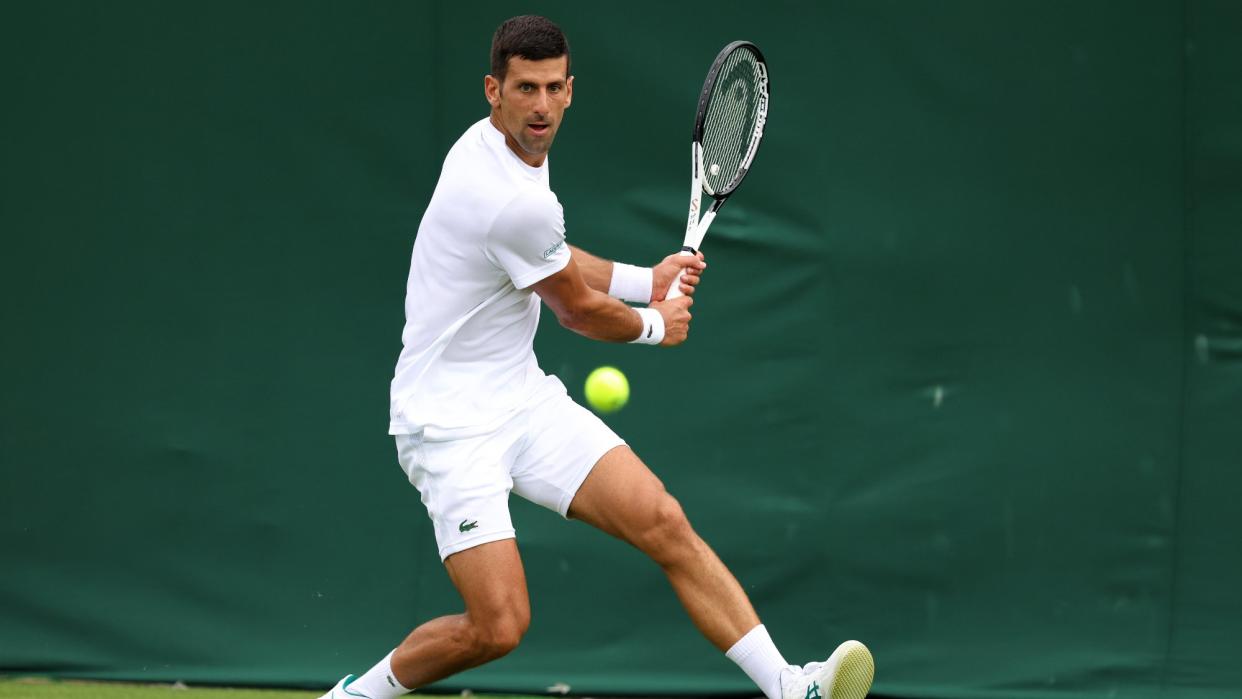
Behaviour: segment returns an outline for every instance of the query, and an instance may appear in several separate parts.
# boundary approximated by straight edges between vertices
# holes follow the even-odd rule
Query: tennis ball
[[[716,163],[712,163],[709,169],[711,175],[715,176],[719,174],[720,170],[720,166]]]
[[[586,379],[584,391],[587,402],[596,411],[600,413],[609,413],[617,411],[625,405],[629,397],[629,385],[624,373],[612,366],[603,366],[592,371]]]

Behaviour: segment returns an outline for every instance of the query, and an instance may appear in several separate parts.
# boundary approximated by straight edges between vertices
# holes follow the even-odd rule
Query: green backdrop
[[[388,383],[399,345],[409,248],[447,147],[486,109],[481,93],[491,30],[509,15],[538,10],[563,24],[574,50],[575,100],[552,156],[552,183],[564,204],[571,241],[602,255],[648,264],[679,246],[687,196],[687,137],[698,87],[712,55],[729,39],[751,38],[768,54],[774,82],[769,134],[751,177],[714,225],[690,343],[674,350],[596,344],[559,329],[548,313],[536,345],[543,365],[577,391],[589,369],[610,362],[629,373],[634,399],[609,421],[655,469],[739,577],[790,660],[820,659],[844,637],[867,640],[878,659],[877,694],[906,697],[1237,697],[1241,691],[1242,456],[1242,4],[1226,0],[762,3],[593,5],[567,2],[151,2],[6,3],[0,11],[0,339],[0,672],[217,683],[323,685],[367,667],[424,618],[458,610],[417,495],[401,475],[386,428]],[[621,543],[517,500],[513,506],[533,598],[534,622],[525,644],[505,660],[447,681],[440,688],[541,690],[563,682],[575,693],[754,693],[744,676],[694,632],[656,568]]]

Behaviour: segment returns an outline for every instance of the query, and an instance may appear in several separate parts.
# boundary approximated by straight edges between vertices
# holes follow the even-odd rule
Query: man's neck
[[[503,135],[506,145],[518,158],[531,167],[540,167],[544,162],[547,154],[532,155],[523,150],[517,142],[500,124],[494,110],[490,115],[489,119],[493,127]]]

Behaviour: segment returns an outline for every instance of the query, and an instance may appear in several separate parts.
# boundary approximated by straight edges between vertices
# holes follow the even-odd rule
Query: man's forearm
[[[593,255],[575,246],[570,245],[571,253],[580,270],[584,280],[590,288],[608,294],[613,271],[613,262]]]
[[[643,322],[636,311],[618,300],[602,295],[596,295],[588,302],[579,305],[567,313],[558,315],[558,319],[564,327],[591,339],[610,342],[631,342],[643,331]]]
[[[556,315],[561,325],[591,339],[614,342],[626,342],[649,339],[648,344],[658,344],[663,337],[663,320],[657,309],[633,309],[624,302],[588,285],[580,263],[585,255],[575,248],[567,266],[558,272],[533,284],[532,288]]]
[[[570,246],[572,255],[588,287],[631,303],[649,303],[653,294],[652,281],[653,269],[646,267],[641,267],[613,262],[596,256],[574,246]]]

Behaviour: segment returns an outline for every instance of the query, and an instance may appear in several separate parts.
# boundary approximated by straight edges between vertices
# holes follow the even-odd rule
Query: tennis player
[[[781,656],[736,579],[691,527],[678,503],[630,448],[600,420],[570,399],[560,380],[540,370],[532,349],[542,300],[563,326],[595,340],[669,346],[687,339],[693,291],[705,266],[702,256],[671,255],[649,269],[602,260],[566,243],[562,209],[549,185],[548,152],[574,95],[568,43],[558,27],[541,16],[520,16],[504,22],[494,34],[490,73],[483,81],[491,115],[470,126],[451,149],[416,236],[408,281],[403,346],[392,381],[390,434],[394,434],[399,461],[429,512],[443,564],[464,602],[465,613],[428,620],[362,676],[347,675],[323,697],[389,699],[508,654],[518,645],[531,620],[527,586],[508,507],[510,490],[565,517],[582,520],[637,547],[660,565],[696,627],[755,681],[768,699],[862,698],[871,682],[871,657],[860,643],[846,642],[825,662],[795,668]],[[663,300],[675,277],[685,297]]]

